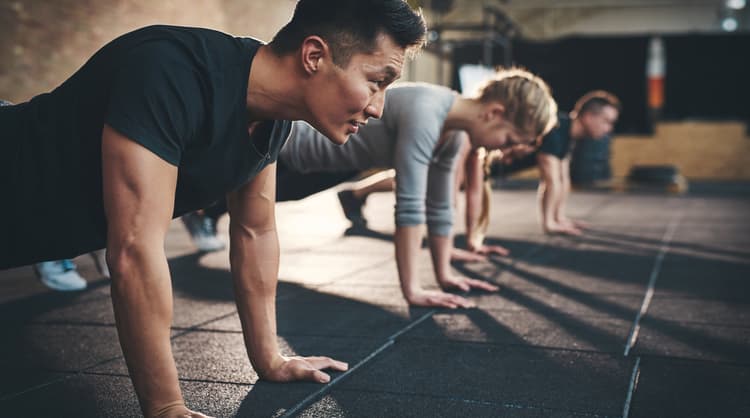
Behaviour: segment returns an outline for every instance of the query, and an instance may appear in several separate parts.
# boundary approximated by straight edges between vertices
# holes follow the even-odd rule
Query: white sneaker
[[[195,212],[184,214],[181,218],[194,243],[199,250],[207,252],[219,251],[225,248],[225,244],[217,235],[216,225],[214,219]]]
[[[71,260],[65,259],[56,261],[43,262],[35,264],[34,268],[38,276],[42,283],[51,289],[59,291],[76,291],[85,289],[88,283],[77,272],[75,264]]]
[[[93,258],[98,271],[104,278],[109,278],[111,277],[109,269],[105,258],[106,254],[106,249],[100,249],[102,250],[97,250],[90,253],[91,257]]]

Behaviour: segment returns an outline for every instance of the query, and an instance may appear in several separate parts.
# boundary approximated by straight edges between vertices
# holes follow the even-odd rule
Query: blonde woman
[[[540,182],[538,188],[538,215],[543,232],[550,234],[581,235],[585,226],[583,222],[572,220],[566,215],[566,205],[570,192],[570,155],[578,140],[586,138],[599,140],[610,134],[618,118],[621,107],[619,99],[611,93],[598,90],[587,93],[576,102],[573,110],[567,115],[562,114],[558,116],[559,124],[543,138],[538,149],[527,147],[516,147],[504,153],[475,150],[469,152],[465,160],[464,170],[458,170],[459,173],[465,172],[467,203],[466,224],[468,249],[475,253],[487,253],[483,242],[489,222],[490,206],[489,196],[490,184],[489,180],[490,172],[496,169],[505,174],[535,166],[539,168]],[[461,259],[469,260],[477,258],[458,252]]]
[[[482,87],[476,97],[463,97],[448,88],[426,84],[403,84],[387,90],[383,119],[371,121],[352,135],[348,143],[337,147],[306,123],[295,123],[290,138],[280,154],[277,178],[277,195],[279,200],[298,199],[350,179],[360,171],[376,168],[393,168],[395,172],[396,205],[395,210],[396,233],[394,238],[398,273],[403,295],[410,304],[418,306],[435,306],[453,308],[474,306],[467,298],[443,291],[453,289],[467,291],[473,288],[494,292],[498,288],[489,283],[455,275],[451,268],[454,173],[457,158],[464,143],[460,132],[465,132],[471,147],[508,152],[516,147],[535,144],[537,138],[546,133],[555,125],[557,108],[544,81],[523,69],[500,70]],[[443,290],[435,291],[424,289],[417,278],[417,257],[422,241],[422,227],[426,223],[435,279]]]

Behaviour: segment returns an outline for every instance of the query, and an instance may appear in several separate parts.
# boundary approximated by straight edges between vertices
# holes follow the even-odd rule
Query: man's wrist
[[[285,360],[283,356],[276,349],[276,352],[272,354],[268,354],[259,359],[250,359],[253,367],[261,378],[269,376],[273,370],[277,370]]]
[[[157,418],[169,416],[171,413],[180,411],[187,410],[183,399],[173,401],[155,407],[150,411],[146,412],[146,417],[152,417]]]

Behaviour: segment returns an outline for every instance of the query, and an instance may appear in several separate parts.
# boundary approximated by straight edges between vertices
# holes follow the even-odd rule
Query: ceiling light
[[[740,10],[744,8],[746,5],[746,0],[726,0],[726,7],[730,9],[736,10]]]
[[[725,17],[721,22],[722,29],[728,32],[732,32],[738,29],[738,22],[736,18],[732,17]]]

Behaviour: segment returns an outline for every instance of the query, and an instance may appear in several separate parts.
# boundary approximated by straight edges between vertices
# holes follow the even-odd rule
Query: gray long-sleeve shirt
[[[372,119],[343,145],[335,145],[305,122],[294,122],[289,138],[278,158],[292,169],[301,173],[367,170],[373,168],[395,168],[397,181],[395,218],[397,226],[409,226],[427,223],[430,234],[444,236],[451,234],[452,215],[453,165],[461,144],[455,135],[438,144],[446,117],[456,97],[456,93],[445,87],[419,83],[404,83],[387,90],[383,117],[379,120]]]

